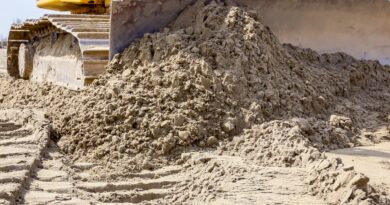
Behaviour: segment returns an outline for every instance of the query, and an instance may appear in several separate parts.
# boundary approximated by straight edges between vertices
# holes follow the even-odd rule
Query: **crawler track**
[[[63,40],[59,35],[71,35],[72,42],[69,43],[78,47],[79,51],[76,56],[81,62],[78,67],[70,70],[57,70],[53,73],[52,68],[46,68],[39,63],[35,54],[40,52],[35,47],[31,50],[34,60],[34,65],[32,73],[29,78],[33,77],[39,81],[47,81],[73,88],[77,88],[82,87],[88,84],[99,75],[105,72],[105,67],[108,63],[109,51],[109,40],[110,20],[108,15],[46,15],[41,18],[36,20],[28,20],[22,24],[12,26],[9,34],[9,38],[7,50],[8,55],[7,62],[7,69],[9,74],[14,77],[21,77],[19,70],[19,48],[21,44],[34,45],[46,38],[51,40],[52,45],[56,43],[63,44],[66,42],[55,42]],[[56,62],[61,66],[57,66],[53,69],[68,69],[66,65],[68,61]],[[54,57],[53,61],[59,60]]]

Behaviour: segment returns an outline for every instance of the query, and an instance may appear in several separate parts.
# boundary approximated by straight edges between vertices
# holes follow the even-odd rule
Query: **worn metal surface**
[[[291,43],[298,46],[310,48],[322,53],[329,52],[345,52],[357,58],[380,60],[383,63],[390,63],[390,2],[386,0],[301,0],[297,1],[275,0],[232,0],[227,2],[246,7],[260,15],[263,21],[277,36],[282,43]],[[167,0],[163,1],[149,0],[113,0],[111,10],[111,41],[110,56],[122,51],[135,39],[146,33],[158,30],[174,19],[185,7],[196,1],[188,0]]]
[[[10,30],[7,51],[8,51],[7,70],[10,75],[14,77],[19,77],[18,66],[18,59],[19,47],[22,43],[31,44],[45,38],[50,37],[55,41],[57,40],[56,36],[60,34],[67,34],[73,36],[74,44],[79,47],[80,53],[79,59],[82,59],[82,64],[77,68],[71,68],[75,71],[69,75],[69,70],[58,70],[59,68],[52,68],[57,69],[55,79],[49,79],[55,83],[56,81],[61,85],[69,86],[71,88],[81,87],[88,84],[99,75],[105,73],[105,67],[108,63],[109,45],[109,29],[110,21],[108,15],[48,15],[36,20],[28,20],[20,25],[13,25]],[[37,73],[43,76],[37,78],[43,80],[48,75],[44,70]],[[38,67],[33,67],[33,73],[42,68]],[[67,82],[60,82],[62,81],[69,81]]]
[[[195,2],[195,0],[113,0],[111,6],[111,22],[110,45],[110,59],[114,55],[121,52],[126,48],[137,38],[142,36],[146,33],[151,33],[159,30],[175,19],[188,5]]]
[[[297,46],[311,48],[322,53],[343,51],[357,58],[372,59],[377,59],[384,63],[390,63],[390,2],[387,0],[301,0],[297,1],[275,0],[238,0],[239,3],[248,6],[249,9],[254,10],[261,16],[265,24],[269,26],[271,29],[283,43],[291,43]]]
[[[148,32],[154,32],[159,30],[176,18],[184,8],[196,0],[126,0],[124,1],[113,1],[111,8],[111,22],[108,15],[47,15],[37,20],[29,20],[21,25],[12,25],[9,36],[7,70],[10,75],[15,77],[19,77],[18,64],[19,45],[24,44],[29,44],[54,34],[56,35],[65,33],[72,35],[80,48],[82,63],[81,67],[76,69],[65,69],[64,62],[59,58],[53,60],[59,62],[39,67],[39,63],[34,63],[33,74],[40,76],[33,78],[39,81],[49,81],[72,88],[82,87],[90,83],[94,79],[105,72],[105,67],[108,63],[109,57],[124,50],[127,47],[137,38]],[[70,62],[69,65],[78,66],[78,62]],[[44,79],[48,76],[55,76],[48,79]]]

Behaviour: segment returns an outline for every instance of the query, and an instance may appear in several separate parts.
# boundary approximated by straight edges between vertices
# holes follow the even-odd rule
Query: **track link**
[[[81,74],[69,74],[69,71],[65,70],[58,71],[59,75],[66,75],[71,75],[72,80],[68,78],[64,81],[71,81],[69,82],[55,82],[63,80],[63,77],[58,77],[61,79],[53,79],[52,82],[57,84],[64,85],[71,88],[79,88],[89,84],[101,74],[105,73],[105,68],[109,59],[109,42],[110,20],[108,15],[45,15],[39,19],[33,20],[28,20],[22,24],[14,25],[10,29],[7,51],[8,55],[7,60],[7,69],[9,74],[14,77],[20,78],[18,58],[19,58],[19,48],[21,44],[32,44],[46,37],[50,37],[52,41],[56,41],[59,34],[69,34],[73,37],[74,43],[80,48],[80,58],[82,62],[81,68],[78,68]],[[44,78],[43,81],[51,81]],[[35,69],[40,68],[33,68],[33,74]]]

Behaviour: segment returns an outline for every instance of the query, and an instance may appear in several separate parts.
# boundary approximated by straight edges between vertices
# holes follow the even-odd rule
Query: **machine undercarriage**
[[[17,78],[22,78],[42,82],[49,82],[75,89],[83,88],[105,72],[105,66],[114,55],[121,52],[126,48],[136,39],[147,33],[158,31],[175,19],[186,7],[197,1],[191,0],[166,0],[162,1],[150,0],[127,0],[123,1],[113,0],[110,6],[110,15],[94,14],[78,14],[48,15],[36,20],[29,20],[20,25],[13,25],[9,34],[7,67],[10,75]],[[283,43],[291,43],[303,47],[309,47],[321,52],[334,52],[343,51],[357,58],[362,58],[379,60],[384,63],[390,62],[390,35],[390,2],[381,0],[357,1],[359,0],[337,1],[326,0],[306,1],[260,0],[231,0],[224,3],[245,7],[258,13]]]

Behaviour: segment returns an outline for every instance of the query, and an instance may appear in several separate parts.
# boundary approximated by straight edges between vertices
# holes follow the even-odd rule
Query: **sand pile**
[[[200,1],[183,13],[170,27],[159,33],[145,35],[112,61],[108,68],[108,73],[84,91],[77,92],[50,85],[42,85],[1,77],[0,103],[2,107],[44,108],[61,138],[59,143],[63,151],[79,159],[107,164],[129,170],[152,169],[168,164],[185,163],[179,156],[185,150],[217,147],[222,144],[219,151],[242,155],[263,165],[309,167],[320,160],[325,160],[320,151],[354,146],[388,139],[388,134],[380,135],[376,132],[388,126],[387,117],[389,113],[390,79],[389,67],[385,67],[374,61],[358,61],[343,53],[320,55],[312,51],[281,44],[268,28],[263,25],[260,18],[254,13],[212,2],[207,4]],[[327,176],[332,183],[318,179],[326,169],[339,170],[341,165],[337,162],[328,166],[318,167],[313,166],[313,188],[317,194],[327,197],[332,193],[347,195],[344,190],[353,190],[345,202],[365,200],[379,203],[381,199],[368,186],[366,182],[356,188],[351,189],[350,178],[346,177],[343,191],[329,189],[337,176]],[[335,201],[343,201],[338,196]]]
[[[236,136],[233,140],[221,148],[232,155],[242,156],[250,161],[263,166],[300,167],[306,168],[309,173],[305,180],[308,185],[312,194],[323,198],[331,204],[388,204],[390,201],[378,190],[370,185],[368,177],[356,172],[353,167],[346,166],[338,159],[327,159],[324,154],[314,147],[311,138],[314,136],[323,134],[316,131],[312,124],[306,120],[301,118],[297,118],[290,120],[279,120],[267,122],[260,125],[256,125],[251,128],[246,130],[241,136]],[[333,136],[330,132],[328,136]],[[338,127],[338,125],[330,125]]]
[[[62,129],[62,133],[76,132],[63,140],[64,148],[67,152],[98,159],[108,157],[122,158],[140,153],[146,153],[150,156],[173,153],[189,146],[212,146],[222,139],[228,139],[242,132],[243,128],[271,120],[307,116],[313,117],[324,137],[314,136],[312,143],[322,150],[356,145],[358,131],[353,129],[366,124],[363,103],[372,99],[366,97],[385,90],[388,71],[376,62],[358,62],[342,53],[322,57],[307,54],[291,47],[285,48],[281,45],[269,29],[262,25],[257,16],[235,7],[231,8],[214,5],[203,7],[198,2],[199,12],[192,16],[185,13],[172,25],[172,29],[159,33],[147,35],[135,43],[113,61],[108,69],[109,74],[99,79],[80,105],[73,111],[66,110],[63,119],[66,123]],[[346,118],[355,123],[349,130],[334,129],[329,131],[325,121],[334,113],[342,113],[341,118]],[[378,105],[381,110],[375,120],[386,124],[385,106]],[[317,58],[319,67],[307,59]],[[190,9],[191,14],[198,9]],[[80,117],[80,113],[86,114]]]
[[[15,81],[3,83],[3,98],[3,105],[40,107],[47,110],[62,137],[61,142],[65,151],[83,158],[115,160],[145,152],[150,156],[167,154],[189,146],[212,147],[220,140],[228,139],[241,133],[244,128],[249,128],[253,125],[277,119],[291,119],[295,117],[311,117],[318,130],[323,130],[323,136],[312,136],[311,143],[322,150],[351,146],[358,144],[356,136],[361,128],[371,129],[371,125],[386,125],[387,115],[389,107],[385,105],[388,85],[388,69],[375,62],[357,61],[344,54],[319,55],[313,52],[288,46],[282,46],[269,29],[262,25],[256,14],[246,12],[236,7],[228,7],[212,4],[205,7],[199,2],[182,15],[171,27],[160,33],[146,35],[127,49],[122,55],[116,57],[108,67],[108,74],[96,81],[94,85],[81,92],[70,91],[62,88],[48,85],[24,86],[26,81]],[[331,114],[336,114],[348,119],[350,129],[346,131],[339,129],[331,131],[327,130],[327,121]]]

